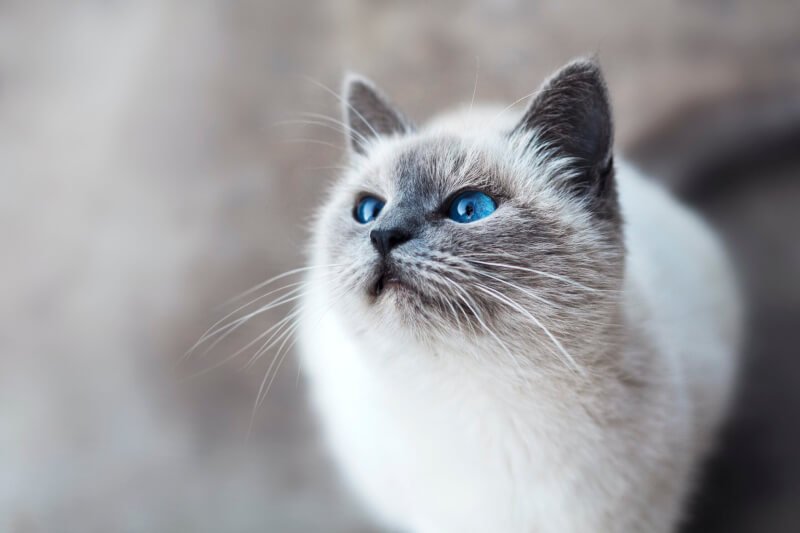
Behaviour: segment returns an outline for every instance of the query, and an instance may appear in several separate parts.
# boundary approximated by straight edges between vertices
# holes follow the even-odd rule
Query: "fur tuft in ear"
[[[413,131],[413,126],[368,79],[349,73],[344,79],[344,117],[349,129],[349,140],[352,150],[360,154],[365,155],[370,142],[381,136],[400,135]]]
[[[599,207],[610,208],[616,203],[614,198],[612,150],[613,140],[613,130],[610,106],[606,86],[599,64],[593,59],[579,59],[568,64],[546,81],[511,134],[536,132],[538,143],[544,143],[559,155],[572,158],[579,174],[569,183],[571,190],[593,202]]]

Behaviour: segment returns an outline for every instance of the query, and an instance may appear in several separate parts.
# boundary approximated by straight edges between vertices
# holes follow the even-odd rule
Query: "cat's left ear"
[[[358,75],[348,74],[344,81],[344,117],[348,127],[349,144],[354,152],[365,155],[371,142],[382,136],[401,135],[415,130],[413,124],[399,111],[392,104],[375,86],[372,82]]]
[[[614,195],[612,154],[613,132],[610,106],[606,86],[599,64],[593,59],[580,59],[569,63],[544,83],[512,134],[536,133],[535,142],[546,147],[555,157],[570,157],[576,176],[567,183],[572,192],[589,200],[605,200]]]

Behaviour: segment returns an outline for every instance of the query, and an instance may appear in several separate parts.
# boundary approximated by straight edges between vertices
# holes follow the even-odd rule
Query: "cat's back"
[[[700,217],[678,201],[660,185],[623,161],[617,164],[617,183],[625,233],[626,255],[626,293],[643,303],[646,316],[630,317],[641,323],[667,357],[672,357],[690,393],[695,426],[700,445],[705,445],[709,434],[720,420],[729,401],[736,370],[742,323],[742,311],[739,293],[731,263],[720,239]]]

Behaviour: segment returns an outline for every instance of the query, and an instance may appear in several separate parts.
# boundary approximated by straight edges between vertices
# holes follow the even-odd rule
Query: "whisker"
[[[503,109],[493,117],[489,123],[489,127],[493,126],[496,121],[504,114],[511,109],[523,101],[536,95],[542,90],[538,89],[537,90],[529,93],[516,100]]]
[[[512,299],[485,285],[478,283],[475,285],[478,289],[504,304],[522,313],[532,322],[543,331],[557,349],[566,359],[565,364],[574,371],[585,376],[585,372],[561,343],[544,324],[529,311]],[[538,299],[552,306],[558,308],[555,304],[528,291],[524,288],[500,278],[487,273],[469,265],[464,265],[469,267],[469,272],[486,276],[534,298]],[[451,271],[463,273],[460,268],[456,267],[451,269]],[[454,256],[448,255],[447,257],[451,259],[458,259]],[[452,282],[454,286],[460,288],[456,282]],[[451,263],[449,266],[454,267]]]
[[[504,268],[532,273],[540,276],[558,280],[582,289],[589,292],[603,292],[603,290],[587,286],[570,278],[563,276],[531,268],[488,261],[482,261],[465,257],[464,260],[473,263],[489,266],[494,266],[500,268]]]
[[[288,334],[289,329],[297,325],[297,320],[299,320],[299,315],[305,307],[301,307],[293,311],[278,323],[282,325],[256,352],[247,363],[243,367],[243,371],[253,366],[258,359],[266,353],[282,339]],[[281,332],[286,323],[289,319],[297,319],[294,324]],[[340,294],[345,291],[342,289],[334,294]],[[277,324],[267,331],[267,333],[279,325]],[[256,341],[264,337],[263,333]],[[300,297],[310,293],[309,290]],[[329,307],[330,308],[334,305],[331,303]],[[252,345],[254,341],[249,345]]]
[[[435,275],[435,277],[431,277],[428,272],[423,271],[419,274],[424,277],[432,283],[443,288],[443,292],[448,292],[444,290],[449,288],[448,282],[451,281],[441,273],[437,272],[430,272]],[[452,302],[447,298],[441,298],[442,301],[449,307],[453,314],[453,316],[459,331],[463,331],[459,317],[459,314]],[[466,322],[470,329],[473,335],[476,335],[476,331],[470,322],[467,314],[462,309],[462,314],[464,315]]]
[[[236,301],[276,281],[284,278],[288,276],[317,269],[345,266],[345,263],[331,263],[333,264],[318,265],[314,265],[297,268],[284,272],[254,286],[228,300],[221,305],[224,307]]]
[[[274,380],[278,373],[283,361],[287,356],[291,349],[297,341],[297,337],[295,334],[298,330],[299,324],[292,325],[292,327],[288,336],[287,336],[279,347],[273,360],[278,359],[278,363],[264,391],[263,395],[259,400],[257,396],[257,407],[261,406],[265,400]],[[288,345],[286,344],[291,338],[292,340]]]
[[[288,119],[275,122],[275,126],[288,125],[303,125],[316,126],[328,129],[344,135],[348,133],[335,125],[323,121],[306,119]]]
[[[452,281],[451,286],[455,288],[465,296],[465,298],[458,296],[461,301],[470,309],[476,319],[481,326],[500,346],[506,353],[521,373],[522,369],[516,357],[514,356],[506,345],[485,323],[482,319],[480,313],[475,308],[470,305],[466,298],[472,300],[468,293],[456,283]]]
[[[329,170],[346,171],[351,169],[351,167],[347,165],[325,165],[323,166],[303,167],[303,170],[310,171]]]
[[[218,328],[207,335],[204,341],[222,333],[224,334],[217,339],[209,346],[204,350],[203,355],[206,355],[212,349],[236,330],[252,318],[265,312],[275,308],[292,302],[303,297],[307,293],[299,293],[305,287],[299,287],[281,296],[251,312]]]
[[[476,70],[472,96],[468,113],[471,116],[473,108],[477,92],[479,72],[479,68],[480,64],[479,60],[479,56],[476,56]]]
[[[253,366],[257,361],[273,347],[283,340],[288,334],[295,322],[289,322],[299,317],[300,311],[296,310],[293,314],[286,317],[281,321],[282,323],[278,330],[273,333],[251,357],[242,368],[242,370],[247,370]]]
[[[285,317],[242,347],[235,352],[227,356],[205,369],[201,370],[182,379],[181,381],[188,381],[196,379],[214,370],[223,366],[238,357],[259,341],[272,332],[277,328],[279,329],[266,342],[268,343],[270,339],[280,331],[284,325],[296,315],[291,314]]]
[[[498,119],[509,110],[525,100],[539,95],[545,93],[549,90],[551,91],[556,89],[545,87],[541,87],[536,90],[529,93],[519,98],[500,111],[489,123],[489,127],[493,126],[497,119]]]
[[[365,123],[375,137],[379,137],[380,136],[367,119],[353,106],[343,98],[339,94],[323,84],[312,78],[306,77],[307,81],[308,81],[332,95],[342,104],[346,106],[350,110]]]
[[[216,369],[221,367],[236,358],[276,328],[284,324],[286,320],[290,319],[291,317],[287,316],[266,331],[232,354],[227,356],[221,360],[207,368],[190,375],[183,379],[186,380],[193,380],[202,376]]]
[[[325,121],[335,125],[340,126],[339,130],[346,136],[349,134],[353,134],[357,136],[360,141],[366,143],[368,140],[363,134],[349,127],[349,125],[342,121],[324,114],[308,112],[303,112],[301,115]]]
[[[207,354],[230,335],[252,318],[271,309],[297,301],[311,292],[307,288],[309,281],[301,281],[292,283],[264,294],[243,305],[216,322],[184,356],[185,358],[189,355],[207,340],[217,335],[222,334],[203,351],[203,357]],[[220,362],[212,366],[209,370],[216,368],[235,358],[277,328],[280,328],[273,335],[278,334],[282,326],[297,313],[294,311],[231,355],[225,358]],[[289,288],[295,286],[297,287],[274,299],[269,303],[229,323],[214,329],[219,324],[239,311],[272,294]],[[296,269],[270,279],[262,285],[270,283],[280,278],[304,269]],[[320,274],[324,276],[330,276],[337,273],[328,271]],[[269,343],[268,339],[265,344]]]
[[[215,329],[226,320],[233,316],[240,311],[252,305],[258,301],[277,292],[282,291],[294,286],[304,285],[308,282],[302,281],[292,283],[279,288],[275,289],[253,299],[230,312],[209,327],[192,347],[183,354],[182,360],[188,357],[200,346],[207,340],[223,330],[230,325],[222,326],[219,331]],[[276,298],[272,303],[281,298],[291,294],[301,289],[296,289],[286,294]]]
[[[474,268],[469,271],[471,272],[489,278],[518,290],[530,297],[554,309],[559,309],[561,306],[549,300],[523,288],[506,280],[483,271],[479,269]]]
[[[486,277],[514,288],[525,293],[527,295],[534,299],[539,301],[546,305],[555,309],[559,309],[561,306],[543,297],[526,290],[521,287],[503,279],[483,271],[468,264],[470,270],[464,271],[457,267],[454,270],[461,274],[469,273]]]
[[[341,150],[341,146],[328,142],[316,139],[300,138],[294,139],[285,139],[283,142],[295,144],[300,143],[304,143],[315,144],[324,146],[332,148],[336,150]]]
[[[269,334],[272,333],[267,340],[262,343],[262,344],[250,358],[241,368],[242,371],[249,369],[254,363],[258,359],[272,347],[279,342],[286,330],[284,328],[291,325],[292,321],[298,318],[302,311],[302,306],[295,309],[289,313],[283,318],[253,340],[239,350],[241,352],[245,351]]]
[[[252,410],[247,433],[247,440],[251,434],[258,408],[263,404],[276,377],[284,360],[297,340],[296,336],[288,346],[285,346],[287,341],[298,331],[300,323],[299,317],[296,317],[293,323],[276,341],[285,336],[284,340],[278,349],[261,382]],[[331,303],[318,315],[316,323],[318,324],[324,316],[328,312],[332,309],[339,296],[346,292],[345,288],[340,290],[331,295]],[[303,311],[302,307],[293,313],[298,315]],[[299,378],[299,366],[298,368],[298,380]]]
[[[569,353],[548,329],[536,317],[523,307],[517,303],[494,290],[481,284],[476,284],[476,288],[490,295],[492,295],[498,300],[524,314],[536,325],[543,330],[550,340],[567,359],[573,370],[583,375],[585,375],[583,370]]]

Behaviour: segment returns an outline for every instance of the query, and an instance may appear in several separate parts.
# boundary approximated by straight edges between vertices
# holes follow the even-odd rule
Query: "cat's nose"
[[[385,257],[392,249],[401,244],[411,239],[411,232],[401,228],[390,228],[388,229],[375,229],[370,232],[370,239],[372,244],[381,256]]]

